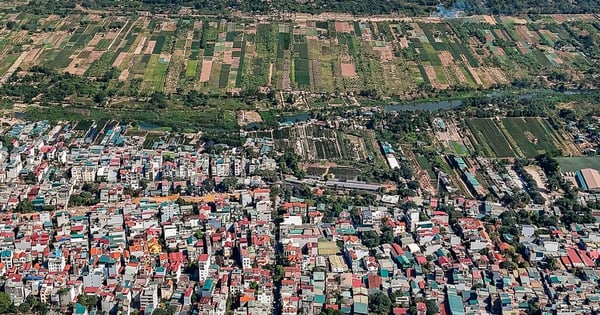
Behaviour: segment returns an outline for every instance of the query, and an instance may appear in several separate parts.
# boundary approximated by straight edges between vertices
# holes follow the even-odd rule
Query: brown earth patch
[[[378,52],[380,57],[380,59],[382,62],[386,62],[395,60],[395,58],[393,50],[391,46],[386,46],[382,47],[375,47],[374,50]]]
[[[146,37],[142,37],[136,48],[134,52],[134,54],[138,55],[141,54],[142,51],[145,43],[146,41]]]
[[[484,15],[482,16],[484,21],[485,21],[485,23],[492,25],[496,25],[496,23],[495,19],[491,16],[487,15]]]
[[[120,52],[116,59],[115,60],[112,65],[114,67],[119,67],[127,55],[129,53],[125,52]]]
[[[66,32],[62,31],[59,31],[57,35],[56,35],[54,39],[55,41],[53,47],[54,48],[59,48],[66,35],[67,35]]]
[[[335,22],[335,28],[336,32],[345,33],[349,33],[353,30],[352,29],[349,24],[350,23],[344,22]]]
[[[253,111],[242,110],[237,112],[237,121],[239,126],[245,126],[252,123],[257,123],[262,122],[262,118],[258,112],[254,111]]]
[[[161,25],[161,31],[173,32],[176,31],[177,27],[177,23],[176,21],[172,21],[168,20],[170,21],[164,21]]]
[[[230,64],[230,66],[233,62],[232,51],[226,50],[223,54],[223,62],[226,64]]]
[[[353,63],[341,63],[341,72],[343,77],[350,78],[354,78],[358,76],[355,66]]]
[[[211,72],[213,64],[212,60],[203,60],[202,65],[201,73],[200,78],[200,82],[208,82],[210,79]]]
[[[443,66],[449,66],[453,64],[453,58],[450,52],[446,51],[440,51],[438,54],[439,57]]]
[[[400,46],[402,49],[407,48],[409,47],[409,43],[406,37],[401,37],[400,40]]]
[[[148,44],[145,49],[144,54],[152,54],[153,51],[156,44],[156,41],[150,40],[152,41],[148,41]]]
[[[118,80],[121,81],[126,81],[129,75],[129,69],[126,69],[122,71],[119,76]]]

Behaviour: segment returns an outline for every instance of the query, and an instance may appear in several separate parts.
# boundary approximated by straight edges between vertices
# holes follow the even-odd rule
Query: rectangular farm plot
[[[211,72],[212,68],[213,62],[212,60],[203,60],[202,65],[201,73],[200,78],[200,82],[206,82],[210,81]]]
[[[310,88],[310,80],[309,63],[307,59],[295,59],[294,62],[294,75],[295,81],[298,85],[300,87],[306,88]]]
[[[197,73],[198,61],[196,60],[189,60],[186,69],[186,77],[191,78],[195,77]]]
[[[162,91],[164,86],[166,73],[168,66],[168,62],[158,55],[152,55],[149,60],[148,65],[144,74],[143,89],[147,91],[157,92]]]
[[[354,78],[358,77],[358,74],[357,74],[355,65],[352,63],[341,63],[341,72],[343,77],[350,78]]]
[[[474,119],[468,119],[467,123],[472,133],[476,140],[478,145],[486,151],[488,156],[492,157],[494,156],[503,158],[510,157],[514,157],[515,153],[505,135],[492,119],[480,119],[476,118]]]
[[[548,130],[545,122],[539,118],[506,118],[501,120],[506,131],[508,132],[525,156],[531,158],[543,153],[556,151],[557,147],[554,143],[554,138],[551,130]]]

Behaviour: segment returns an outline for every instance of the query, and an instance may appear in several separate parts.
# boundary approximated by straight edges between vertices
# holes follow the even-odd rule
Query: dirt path
[[[273,63],[270,63],[269,72],[268,86],[272,86],[272,82],[273,66],[274,66]]]
[[[107,51],[110,51],[112,47],[115,43],[119,37],[119,36],[124,29],[129,26],[129,20],[127,20],[125,24],[124,24],[122,28],[120,28],[115,37],[109,46],[108,45]]]
[[[4,76],[0,79],[0,83],[4,84],[12,75],[25,59],[29,53],[29,51],[26,51],[21,53],[21,54],[17,59],[10,67]]]
[[[290,90],[291,88],[291,82],[290,78],[291,64],[290,62],[287,58],[284,62],[284,67],[282,77],[282,82],[281,89],[284,90]]]

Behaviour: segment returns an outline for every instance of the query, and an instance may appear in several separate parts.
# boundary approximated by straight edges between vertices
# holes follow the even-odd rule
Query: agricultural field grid
[[[287,91],[301,90],[316,93],[355,92],[366,90],[409,99],[427,88],[441,90],[452,88],[487,88],[505,84],[546,71],[559,72],[575,79],[581,77],[589,57],[582,53],[572,35],[587,31],[598,32],[600,25],[594,16],[579,15],[566,22],[556,17],[544,17],[536,21],[505,17],[485,16],[446,20],[435,18],[394,20],[318,21],[297,20],[293,22],[247,20],[241,19],[231,20],[195,17],[139,16],[82,13],[64,17],[53,15],[43,17],[25,13],[0,14],[0,23],[6,25],[0,32],[0,75],[4,81],[16,72],[29,70],[37,66],[92,79],[107,78],[110,87],[118,91],[139,90],[147,95],[157,92],[170,93],[195,91],[221,95],[264,88]],[[34,27],[24,31],[25,25]],[[518,128],[516,124],[504,128]]]

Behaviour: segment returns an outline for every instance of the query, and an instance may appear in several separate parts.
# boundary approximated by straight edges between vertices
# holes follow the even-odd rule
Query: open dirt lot
[[[395,60],[393,49],[391,46],[388,45],[384,47],[375,47],[374,50],[379,53],[380,59],[383,62],[387,62]]]
[[[438,55],[440,59],[443,66],[449,66],[453,64],[453,58],[450,52],[446,51],[440,51]]]
[[[129,75],[129,69],[127,69],[123,70],[120,74],[118,79],[120,80],[118,81],[126,81]]]
[[[91,64],[102,56],[104,52],[100,51],[90,51],[90,52],[87,58],[75,58],[69,65],[65,70],[65,71],[75,75],[79,75],[80,76],[84,74]]]
[[[153,51],[156,44],[156,41],[149,41],[144,53],[147,54],[152,54]]]
[[[358,76],[355,66],[353,63],[341,63],[341,68],[342,76],[348,78],[354,78]]]
[[[126,52],[121,52],[117,57],[113,63],[112,67],[119,67],[123,61],[126,57],[128,53]]]
[[[483,15],[483,20],[487,23],[491,25],[496,25],[496,23],[495,19],[491,16],[487,15]]]
[[[200,78],[200,82],[208,82],[210,79],[211,72],[213,63],[212,60],[205,60],[202,62],[202,66]]]
[[[349,33],[351,32],[353,28],[346,22],[335,22],[335,28],[336,32],[345,33]]]
[[[254,111],[240,110],[242,111],[238,111],[237,116],[237,121],[239,126],[245,126],[252,123],[257,123],[262,122],[262,118],[258,112]]]
[[[161,30],[164,31],[171,32],[176,31],[177,27],[177,22],[175,21],[166,21],[161,24]]]
[[[141,54],[143,48],[146,41],[146,37],[143,37],[138,44],[134,52],[134,54],[138,55]]]

